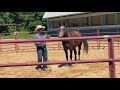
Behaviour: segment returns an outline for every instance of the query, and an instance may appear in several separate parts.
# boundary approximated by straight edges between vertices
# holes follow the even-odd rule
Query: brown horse
[[[88,44],[87,40],[73,40],[69,41],[62,41],[63,48],[66,55],[66,59],[68,62],[68,50],[70,50],[70,58],[72,61],[72,51],[74,51],[75,56],[75,60],[77,60],[77,55],[76,52],[77,54],[76,47],[78,47],[78,60],[80,60],[80,52],[82,43],[83,41],[84,46],[84,50],[87,54],[88,52]],[[68,37],[82,37],[82,36],[81,32],[80,32],[76,30],[68,30],[63,26],[62,25],[58,31],[58,37],[61,38],[65,37],[63,38]],[[62,64],[57,67],[67,66],[66,65],[66,64]],[[72,64],[67,64],[70,66],[72,66]]]

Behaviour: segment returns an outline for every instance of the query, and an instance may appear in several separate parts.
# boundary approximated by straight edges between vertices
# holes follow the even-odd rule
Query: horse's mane
[[[80,31],[73,29],[68,30],[70,29],[65,29],[65,37],[68,37],[68,34],[71,34],[77,31],[78,32]]]
[[[65,30],[64,36],[65,35],[64,37],[68,37],[68,33],[69,31],[70,30],[66,29]]]

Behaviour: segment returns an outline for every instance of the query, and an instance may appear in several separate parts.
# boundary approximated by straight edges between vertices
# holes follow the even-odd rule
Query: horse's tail
[[[84,50],[87,54],[88,52],[88,44],[87,40],[82,40],[82,41],[84,45]]]

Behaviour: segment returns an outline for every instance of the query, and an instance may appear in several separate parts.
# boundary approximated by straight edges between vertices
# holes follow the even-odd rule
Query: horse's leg
[[[75,57],[75,60],[77,60],[76,48],[73,48]]]
[[[66,50],[64,50],[66,55],[66,59],[68,62],[68,51]]]
[[[68,60],[68,50],[64,49],[64,50],[66,57],[67,62]],[[60,64],[58,67],[66,66],[66,64]]]
[[[70,50],[70,59],[72,62],[72,50]]]
[[[64,50],[66,55],[66,59],[68,62],[68,50],[64,49],[66,50]],[[64,66],[67,66],[67,64],[64,64]]]
[[[82,41],[78,47],[78,60],[80,60],[80,52],[82,44]]]
[[[70,50],[70,58],[72,62],[72,50]],[[72,66],[72,64],[67,64],[70,66]]]

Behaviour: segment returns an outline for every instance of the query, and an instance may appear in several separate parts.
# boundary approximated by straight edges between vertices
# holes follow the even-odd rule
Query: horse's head
[[[61,26],[59,30],[58,31],[58,37],[60,38],[64,37],[66,30],[64,26]]]

